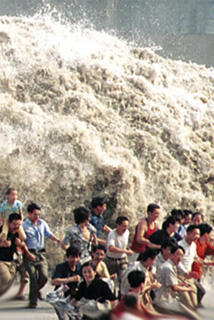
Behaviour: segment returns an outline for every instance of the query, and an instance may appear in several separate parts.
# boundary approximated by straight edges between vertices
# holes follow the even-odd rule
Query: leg
[[[44,287],[48,280],[48,264],[46,258],[44,254],[41,254],[40,257],[40,263],[39,263],[37,268],[38,272],[38,290],[42,289]]]
[[[25,263],[25,267],[28,273],[29,273],[30,281],[29,302],[30,300],[29,305],[34,307],[37,306],[38,294],[38,274],[37,270],[36,263],[32,261],[26,260]]]
[[[6,292],[10,287],[12,284],[15,277],[16,271],[15,265],[11,262],[7,262],[1,261],[0,264],[0,296]]]

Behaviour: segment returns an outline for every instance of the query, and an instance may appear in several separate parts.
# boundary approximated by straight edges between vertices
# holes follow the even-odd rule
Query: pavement
[[[14,284],[6,294],[0,297],[0,319],[3,320],[57,320],[58,318],[53,308],[50,304],[43,301],[39,301],[37,309],[27,309],[26,307],[28,304],[28,287],[25,295],[27,300],[23,301],[18,301],[12,299],[18,291],[18,284]],[[54,289],[49,283],[42,291],[43,296],[45,297],[46,293],[51,291]]]
[[[25,294],[26,298],[26,301],[17,301],[12,299],[18,291],[18,285],[16,282],[10,289],[6,294],[0,297],[0,320],[56,320],[58,319],[54,310],[51,305],[44,301],[39,301],[37,309],[27,309],[26,307],[28,304],[28,287]],[[199,308],[198,312],[202,320],[214,320],[214,289],[207,289],[207,293],[203,299],[203,308]],[[53,291],[53,287],[48,283],[42,291],[43,296],[45,297],[47,292]]]

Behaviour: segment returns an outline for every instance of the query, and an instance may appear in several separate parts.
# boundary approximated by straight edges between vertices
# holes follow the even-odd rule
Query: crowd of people
[[[214,265],[212,260],[205,257],[214,255],[214,248],[211,237],[212,226],[205,222],[201,213],[188,210],[174,209],[167,216],[160,227],[161,210],[159,205],[152,203],[148,205],[146,214],[137,224],[132,239],[130,239],[129,220],[127,216],[117,216],[114,230],[105,224],[103,215],[107,204],[105,197],[96,197],[92,199],[90,208],[81,206],[73,210],[75,224],[66,231],[64,238],[60,240],[50,229],[46,221],[40,218],[41,208],[37,203],[30,203],[27,208],[27,217],[23,218],[23,204],[18,200],[17,189],[9,188],[6,193],[6,200],[0,205],[0,295],[4,294],[11,286],[17,273],[20,273],[20,288],[14,299],[19,300],[25,300],[24,289],[29,282],[29,301],[27,308],[35,309],[38,305],[38,301],[43,299],[41,290],[48,281],[48,263],[46,258],[45,237],[58,243],[60,250],[65,250],[65,260],[55,266],[51,281],[55,291],[63,293],[64,304],[53,303],[57,315],[60,320],[73,319],[76,313],[76,319],[93,319],[97,318],[117,320],[134,319],[200,319],[197,311],[202,305],[202,301],[205,291],[201,283],[204,266]]]

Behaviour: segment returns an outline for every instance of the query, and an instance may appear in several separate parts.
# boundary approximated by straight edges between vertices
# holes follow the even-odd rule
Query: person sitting
[[[52,278],[52,285],[56,286],[55,287],[55,290],[59,288],[60,285],[64,285],[69,289],[64,292],[64,296],[67,297],[69,294],[72,299],[75,295],[78,284],[81,280],[80,270],[81,268],[79,261],[80,261],[80,253],[81,255],[79,248],[74,246],[71,246],[66,249],[66,255],[67,261],[57,265],[54,271]]]
[[[183,240],[179,241],[178,244],[184,248],[185,252],[183,258],[178,267],[181,279],[183,279],[183,275],[186,280],[184,280],[192,285],[196,286],[197,290],[197,297],[194,297],[194,294],[192,294],[195,300],[195,305],[197,305],[202,302],[201,301],[205,293],[205,289],[203,287],[199,282],[194,279],[198,278],[196,273],[192,271],[192,269],[194,262],[196,262],[201,263],[201,259],[197,256],[196,242],[199,238],[200,237],[200,233],[199,226],[195,225],[189,225],[187,229],[187,233]]]
[[[151,313],[153,312],[156,313],[152,305],[151,292],[159,287],[159,283],[156,280],[151,270],[154,265],[157,258],[157,250],[147,249],[141,253],[138,258],[138,261],[133,264],[130,264],[126,271],[124,273],[122,277],[121,286],[121,294],[124,295],[129,291],[130,287],[128,280],[128,277],[129,273],[135,270],[142,271],[145,273],[145,282],[143,295],[144,299],[144,304]]]
[[[77,246],[80,250],[81,254],[80,259],[80,263],[81,265],[88,260],[92,259],[91,258],[92,249],[92,245],[97,245],[96,229],[89,223],[90,215],[90,210],[84,207],[80,207],[73,210],[74,216],[75,225],[68,229],[62,243],[63,250],[67,248],[69,244]]]
[[[188,307],[182,303],[184,293],[189,299],[189,303],[191,303],[190,297],[188,297],[188,293],[195,292],[195,288],[185,283],[180,281],[178,275],[178,264],[182,261],[185,251],[182,246],[177,245],[171,248],[171,255],[169,259],[164,263],[160,271],[160,275],[159,280],[161,284],[160,288],[156,290],[154,302],[155,307],[158,312],[167,314],[176,315],[181,315],[185,316],[189,319],[198,319],[197,313],[194,310],[194,305],[192,304]]]
[[[14,213],[20,214],[21,220],[23,220],[22,208],[23,208],[21,201],[17,200],[18,196],[17,190],[14,188],[10,188],[5,192],[6,200],[1,204],[0,209],[0,221],[2,226],[2,230],[0,234],[0,238],[3,240],[7,239],[8,228],[9,216]],[[19,235],[19,239],[23,240],[22,241],[26,239],[26,236],[22,227],[21,225],[18,231]]]
[[[203,223],[198,226],[198,227],[200,231],[200,235],[199,239],[196,240],[196,249],[198,257],[202,260],[198,261],[194,261],[192,267],[192,271],[196,273],[196,278],[198,282],[200,282],[202,275],[202,266],[212,266],[214,265],[214,261],[205,261],[206,257],[209,256],[214,256],[214,246],[210,243],[211,239],[210,235],[212,230],[212,228],[209,224],[205,223]],[[204,295],[205,294],[205,290],[203,287],[204,291]]]
[[[114,295],[110,289],[107,283],[97,277],[95,268],[91,263],[91,261],[89,261],[83,264],[81,269],[83,280],[80,284],[76,295],[71,301],[72,305],[77,306],[79,301],[83,298],[89,300],[95,300],[101,302],[99,303],[104,303],[106,300],[111,301],[112,305],[114,304],[116,299]]]

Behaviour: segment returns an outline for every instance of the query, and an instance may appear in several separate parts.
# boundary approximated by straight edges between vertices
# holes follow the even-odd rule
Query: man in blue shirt
[[[61,245],[61,241],[54,235],[52,233],[48,225],[44,220],[40,219],[40,212],[41,208],[35,203],[31,203],[27,208],[28,214],[28,218],[24,221],[22,225],[24,230],[26,234],[26,238],[25,242],[30,252],[34,254],[36,258],[36,261],[31,261],[25,254],[24,259],[24,263],[25,267],[29,274],[30,278],[29,307],[30,308],[36,308],[38,298],[42,299],[40,291],[46,283],[48,279],[48,266],[45,254],[45,237],[57,242]]]
[[[95,227],[97,231],[96,234],[99,239],[99,237],[101,232],[103,231],[108,233],[113,230],[105,224],[104,221],[103,214],[106,209],[106,201],[104,197],[96,197],[92,199],[91,205],[92,209],[90,219],[90,223]],[[106,241],[104,240],[98,239],[98,242],[101,243],[106,244]]]

